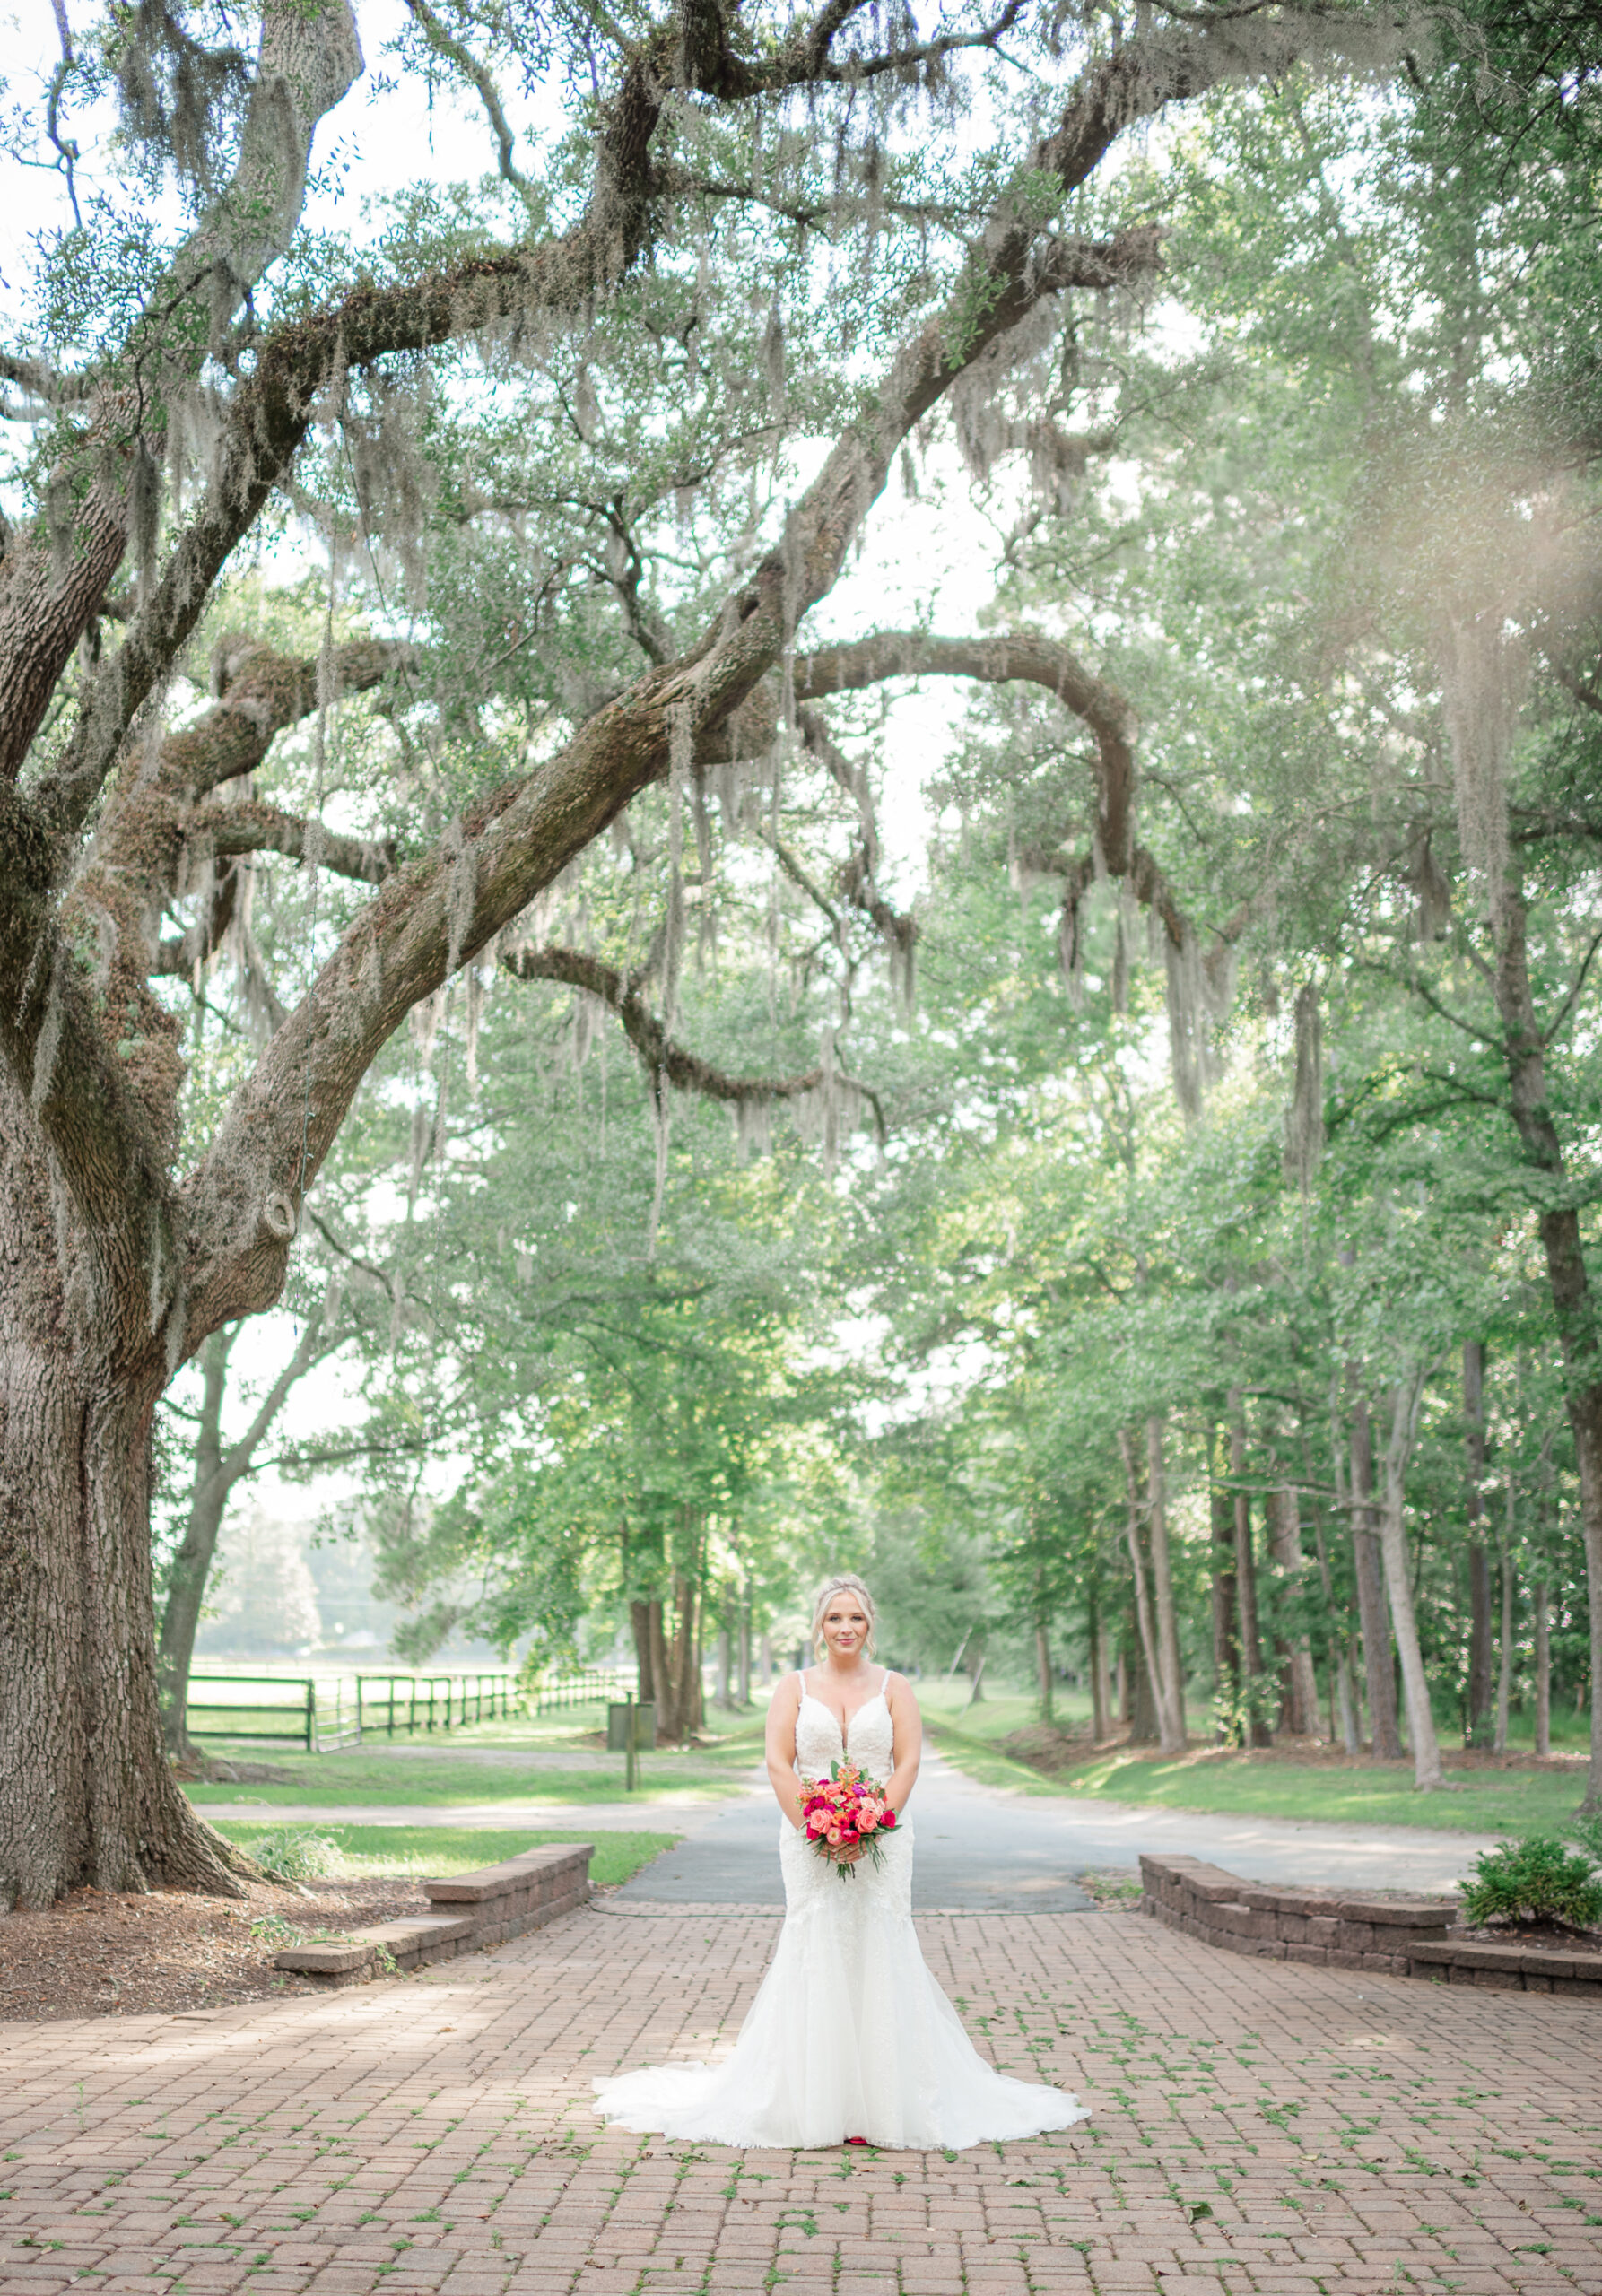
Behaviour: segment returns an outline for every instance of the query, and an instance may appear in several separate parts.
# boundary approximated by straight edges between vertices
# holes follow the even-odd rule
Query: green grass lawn
[[[1245,1755],[1194,1751],[1184,1758],[1166,1760],[1114,1751],[1050,1776],[1009,1758],[983,1738],[931,1715],[930,1738],[957,1767],[978,1781],[1031,1795],[1067,1796],[1211,1813],[1253,1814],[1302,1821],[1418,1826],[1475,1832],[1561,1831],[1584,1795],[1583,1775],[1534,1771],[1458,1773],[1463,1782],[1442,1793],[1418,1794],[1408,1765],[1350,1768],[1266,1761]]]
[[[657,1832],[598,1832],[592,1837],[579,1833],[422,1826],[334,1825],[316,1829],[334,1842],[339,1852],[338,1873],[353,1876],[401,1875],[443,1878],[501,1862],[537,1846],[595,1839],[595,1852],[590,1862],[590,1878],[597,1886],[623,1883],[682,1837]],[[248,1853],[269,1828],[266,1823],[223,1822],[216,1829]]]
[[[203,1739],[208,1752],[268,1762],[287,1774],[285,1782],[193,1784],[185,1788],[197,1806],[218,1803],[280,1805],[480,1805],[504,1802],[627,1804],[622,1755],[604,1755],[587,1742],[605,1723],[605,1709],[596,1706],[527,1720],[500,1720],[423,1737],[372,1740],[347,1751],[314,1754],[290,1748]],[[762,1716],[719,1718],[709,1743],[687,1752],[667,1747],[641,1756],[640,1793],[683,1792],[697,1800],[716,1800],[737,1792],[746,1773],[762,1758]]]

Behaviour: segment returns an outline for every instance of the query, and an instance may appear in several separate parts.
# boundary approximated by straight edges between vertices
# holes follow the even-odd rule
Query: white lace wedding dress
[[[779,1847],[788,1910],[775,1955],[729,2057],[716,2066],[691,2063],[646,2068],[596,2083],[598,2113],[625,2128],[749,2147],[797,2148],[836,2144],[853,2135],[892,2149],[957,2149],[1067,2127],[1088,2115],[1069,2093],[1000,2074],[975,2052],[954,2009],[925,1965],[910,1913],[912,1829],[905,1816],[884,1843],[882,1866],[866,1858],[843,1880],[781,1816]],[[825,1775],[845,1751],[832,1710],[805,1692],[797,1722],[797,1770],[808,1780]],[[888,1779],[893,1761],[892,1718],[882,1690],[850,1719],[851,1757],[870,1776]]]

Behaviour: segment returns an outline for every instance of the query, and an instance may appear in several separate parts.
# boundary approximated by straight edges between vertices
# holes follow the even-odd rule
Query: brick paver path
[[[590,2077],[629,2065],[719,2048],[737,2026],[776,1933],[771,1917],[627,1916],[589,1909],[499,1952],[401,1982],[185,2018],[0,2027],[0,2290],[306,2296],[1094,2296],[1404,2292],[1602,2291],[1602,2010],[1581,2004],[1225,1957],[1132,1914],[930,1918],[919,1923],[932,1963],[997,2062],[1080,2090],[1095,2118],[1065,2135],[959,2155],[736,2152],[603,2131],[585,2109]]]

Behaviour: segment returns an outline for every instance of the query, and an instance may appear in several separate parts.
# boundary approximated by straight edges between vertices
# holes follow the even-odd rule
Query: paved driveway
[[[927,1751],[912,1808],[918,1840],[914,1903],[924,1909],[1059,1910],[1086,1903],[1071,1877],[1089,1868],[1136,1866],[1142,1851],[1195,1854],[1256,1881],[1450,1890],[1492,1837],[1417,1828],[1336,1825],[1149,1809],[1076,1797],[1016,1795],[979,1786],[931,1748]],[[640,1829],[683,1833],[687,1839],[626,1886],[629,1901],[758,1904],[781,1902],[776,1847],[779,1815],[763,1773],[755,1772],[745,1795],[715,1803],[641,1795],[631,1803],[332,1808],[208,1805],[207,1817],[405,1825],[441,1824],[615,1831]]]

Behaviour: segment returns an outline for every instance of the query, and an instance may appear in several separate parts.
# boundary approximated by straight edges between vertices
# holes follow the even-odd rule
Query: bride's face
[[[831,1598],[822,1622],[822,1631],[829,1656],[846,1664],[855,1661],[866,1648],[870,1623],[858,1598],[846,1592]]]

